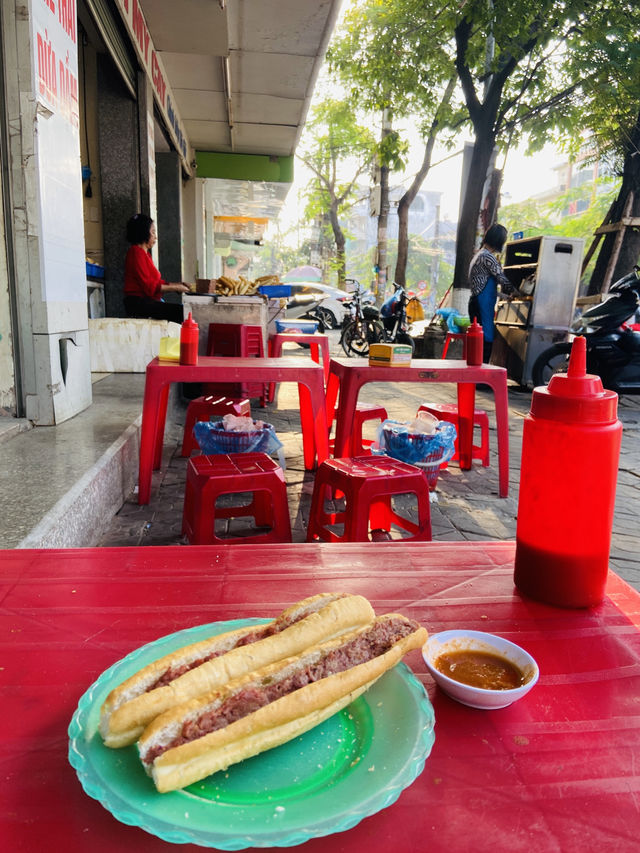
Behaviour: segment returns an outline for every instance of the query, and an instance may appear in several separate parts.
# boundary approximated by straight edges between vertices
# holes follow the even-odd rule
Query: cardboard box
[[[369,355],[369,365],[374,366],[402,367],[411,365],[412,351],[411,346],[403,344],[377,343],[370,346]]]

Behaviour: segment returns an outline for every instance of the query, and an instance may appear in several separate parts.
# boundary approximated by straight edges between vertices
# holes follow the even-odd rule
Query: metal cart
[[[580,277],[584,239],[541,236],[525,238],[507,243],[505,251],[504,273],[520,292],[513,300],[499,299],[496,308],[496,333],[492,361],[506,366],[509,377],[524,385],[532,385],[531,371],[534,362],[541,352],[555,342],[567,340],[569,326],[573,318]]]

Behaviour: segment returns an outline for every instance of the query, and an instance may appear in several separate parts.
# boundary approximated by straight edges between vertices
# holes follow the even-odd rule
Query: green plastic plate
[[[69,727],[69,758],[87,794],[96,799],[121,822],[137,826],[169,842],[189,843],[226,850],[237,850],[249,847],[293,846],[312,838],[350,829],[366,817],[392,804],[422,771],[434,741],[434,712],[421,684],[405,664],[398,664],[348,707],[310,731],[288,743],[211,776],[180,791],[159,795],[139,762],[135,746],[117,750],[105,748],[98,732],[100,706],[112,689],[147,663],[184,645],[219,633],[268,620],[244,619],[199,626],[164,637],[133,652],[103,673],[82,697]]]

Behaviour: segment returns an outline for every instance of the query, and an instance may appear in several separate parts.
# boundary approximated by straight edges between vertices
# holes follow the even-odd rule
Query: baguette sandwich
[[[271,622],[224,633],[184,647],[151,663],[122,683],[108,695],[101,709],[99,729],[106,746],[117,748],[132,744],[156,716],[179,704],[222,686],[231,681],[272,663],[298,654],[310,646],[324,642],[372,622],[375,615],[370,603],[361,596],[338,593],[325,593],[308,598],[290,607]]]
[[[284,743],[311,729],[348,705],[412,649],[420,648],[427,639],[427,631],[416,622],[397,614],[386,614],[367,626],[337,639],[309,648],[296,657],[275,663],[241,678],[222,689],[214,691],[176,707],[157,717],[146,729],[138,742],[138,751],[145,770],[151,775],[158,791],[163,793],[187,786],[231,765]]]

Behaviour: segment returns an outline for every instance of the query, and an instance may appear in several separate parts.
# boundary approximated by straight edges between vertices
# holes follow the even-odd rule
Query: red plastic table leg
[[[334,445],[334,457],[339,458],[346,455],[349,445],[349,438],[352,434],[354,418],[359,390],[361,382],[352,381],[352,375],[348,373],[343,383],[341,383],[337,418],[335,442]]]
[[[473,420],[475,405],[475,383],[458,383],[458,424],[459,430],[458,443],[460,468],[467,471],[472,467],[473,445]]]
[[[338,396],[340,382],[339,377],[335,374],[329,374],[326,390],[326,403],[327,425],[328,430],[330,431],[333,423],[335,409]]]
[[[170,388],[170,384],[165,384],[160,393],[159,403],[156,420],[156,427],[154,445],[154,452],[153,467],[155,471],[160,468],[162,459],[163,440],[166,422],[166,417]]]
[[[147,374],[145,385],[140,440],[139,479],[139,487],[138,500],[139,504],[148,504],[150,496],[151,481],[154,459],[158,443],[162,444],[163,433],[159,431],[159,412],[162,393],[162,389],[158,388],[154,378]]]
[[[497,434],[497,441],[499,472],[499,497],[507,497],[509,485],[509,443],[508,420],[508,394],[506,381],[488,381],[494,392]]]

